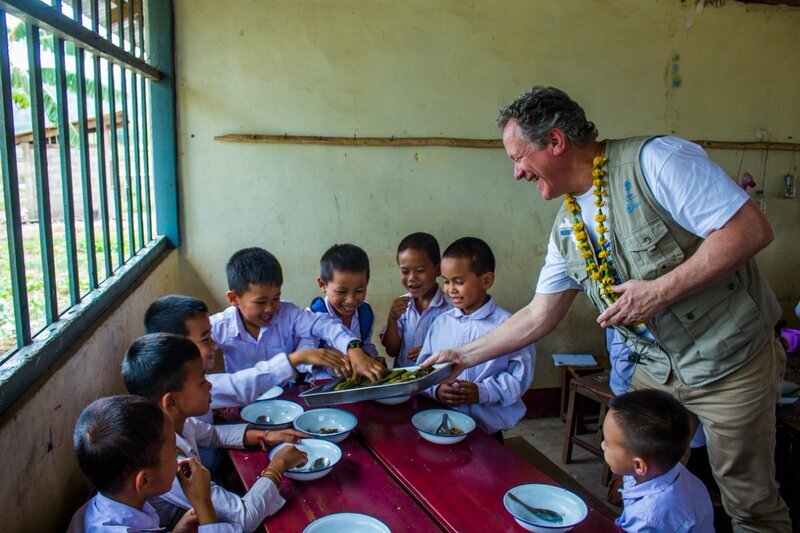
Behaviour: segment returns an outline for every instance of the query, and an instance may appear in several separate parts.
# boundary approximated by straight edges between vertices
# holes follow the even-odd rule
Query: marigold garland
[[[607,194],[604,177],[605,173],[604,167],[609,160],[603,156],[598,156],[593,159],[592,166],[594,204],[598,207],[598,213],[595,217],[596,227],[600,249],[596,259],[588,239],[579,204],[573,194],[565,194],[565,200],[566,208],[572,215],[575,222],[572,227],[579,252],[586,262],[586,270],[591,279],[599,282],[600,297],[609,305],[617,299],[617,294],[613,292],[614,278],[612,274],[612,268],[605,246],[607,242],[605,222],[607,218],[602,209],[606,204],[604,198]]]

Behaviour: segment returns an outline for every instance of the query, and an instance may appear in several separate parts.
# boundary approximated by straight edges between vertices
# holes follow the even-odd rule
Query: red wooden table
[[[310,523],[316,519],[329,514],[343,512],[356,512],[371,515],[386,523],[392,531],[440,531],[440,529],[406,492],[398,485],[355,436],[351,434],[346,440],[340,443],[342,458],[328,475],[317,480],[299,481],[284,478],[279,491],[286,501],[282,509],[265,520],[265,530],[271,532],[301,532]],[[230,450],[229,455],[245,487],[250,488],[269,461],[267,452],[255,451]]]
[[[431,515],[442,528],[448,531],[474,531],[477,525],[496,531],[523,531],[503,506],[503,495],[514,486],[527,483],[556,483],[533,466],[525,462],[480,429],[476,429],[461,443],[448,446],[434,444],[424,440],[410,422],[412,415],[418,411],[442,406],[427,398],[418,396],[400,405],[388,406],[371,401],[341,406],[359,417],[358,433],[366,445],[397,480]],[[618,527],[597,511],[590,509],[588,517],[572,530],[576,532],[616,532]]]
[[[387,406],[372,401],[338,406],[355,414],[359,419],[356,431],[340,444],[344,456],[328,476],[309,482],[284,479],[280,491],[288,503],[264,523],[267,531],[300,531],[315,519],[335,512],[359,512],[377,517],[395,531],[470,531],[490,529],[494,531],[523,531],[503,507],[502,497],[509,488],[526,483],[555,483],[537,469],[524,461],[479,429],[474,430],[463,442],[450,446],[437,445],[422,439],[410,422],[412,415],[419,410],[441,406],[427,398],[417,397],[399,405]],[[231,459],[245,486],[249,488],[268,461],[266,451],[229,451]],[[619,532],[614,523],[591,508],[587,519],[574,528],[575,532]],[[288,389],[281,397],[305,405],[296,395],[303,389]]]

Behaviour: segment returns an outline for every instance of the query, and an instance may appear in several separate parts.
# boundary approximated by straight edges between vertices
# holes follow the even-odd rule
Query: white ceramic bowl
[[[311,523],[304,529],[303,533],[340,533],[344,532],[351,533],[391,533],[389,528],[386,524],[371,516],[359,513],[335,513],[318,519]]]
[[[586,504],[575,494],[558,486],[546,484],[527,484],[514,487],[503,496],[503,503],[506,509],[520,526],[529,531],[540,533],[552,533],[568,531],[586,518],[588,511]],[[552,522],[543,520],[527,510],[508,495],[512,492],[518,498],[533,507],[548,509],[560,513],[564,519],[560,522]]]
[[[273,386],[262,394],[256,399],[257,401],[262,400],[267,400],[279,397],[283,392],[283,388],[279,386]]]
[[[429,409],[418,412],[414,414],[411,421],[413,425],[424,439],[437,444],[443,444],[448,445],[457,443],[465,439],[468,434],[475,429],[476,425],[475,421],[469,416],[458,411],[447,409]],[[449,422],[451,427],[461,429],[463,433],[456,435],[446,435],[436,434],[436,430],[441,423],[445,413],[449,414]]]
[[[272,399],[257,401],[248,405],[241,409],[240,414],[241,418],[247,422],[258,428],[270,430],[285,429],[290,427],[294,419],[304,411],[303,407],[296,403],[286,400]]]
[[[287,470],[283,475],[289,479],[305,481],[317,479],[327,475],[341,458],[342,454],[341,450],[338,445],[324,440],[316,439],[301,439],[300,444],[294,444],[284,443],[275,447],[269,452],[270,461],[280,449],[286,446],[295,446],[300,450],[306,453],[308,461],[302,466],[292,469]],[[315,470],[305,470],[307,466],[312,464],[321,457],[326,457],[330,463],[326,467]]]
[[[294,428],[314,436],[321,439],[336,443],[340,442],[345,439],[356,426],[358,421],[356,416],[345,410],[334,408],[320,408],[307,411],[297,417],[293,422]],[[329,431],[323,432],[323,429],[337,431],[331,432]]]
[[[387,405],[397,405],[403,403],[411,398],[408,394],[403,396],[399,396],[386,398],[376,399],[375,401],[382,404]]]

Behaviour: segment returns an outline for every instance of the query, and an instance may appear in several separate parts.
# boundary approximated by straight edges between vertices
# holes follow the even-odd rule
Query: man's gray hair
[[[497,122],[498,127],[502,130],[511,119],[515,120],[520,126],[525,137],[537,148],[543,148],[547,143],[547,136],[549,131],[554,128],[560,129],[574,146],[580,147],[597,138],[598,133],[594,124],[586,119],[584,110],[565,93],[559,89],[553,87],[535,86],[501,110]]]

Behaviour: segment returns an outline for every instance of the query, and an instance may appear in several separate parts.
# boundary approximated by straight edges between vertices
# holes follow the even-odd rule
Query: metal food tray
[[[402,396],[411,396],[443,380],[450,372],[449,367],[453,364],[450,362],[434,364],[435,371],[426,376],[406,382],[398,383],[364,386],[357,388],[338,391],[332,390],[346,378],[338,378],[304,392],[299,395],[308,406],[333,405],[359,402],[360,401],[381,399]],[[417,370],[420,366],[410,366],[408,367],[400,367],[391,369]]]

